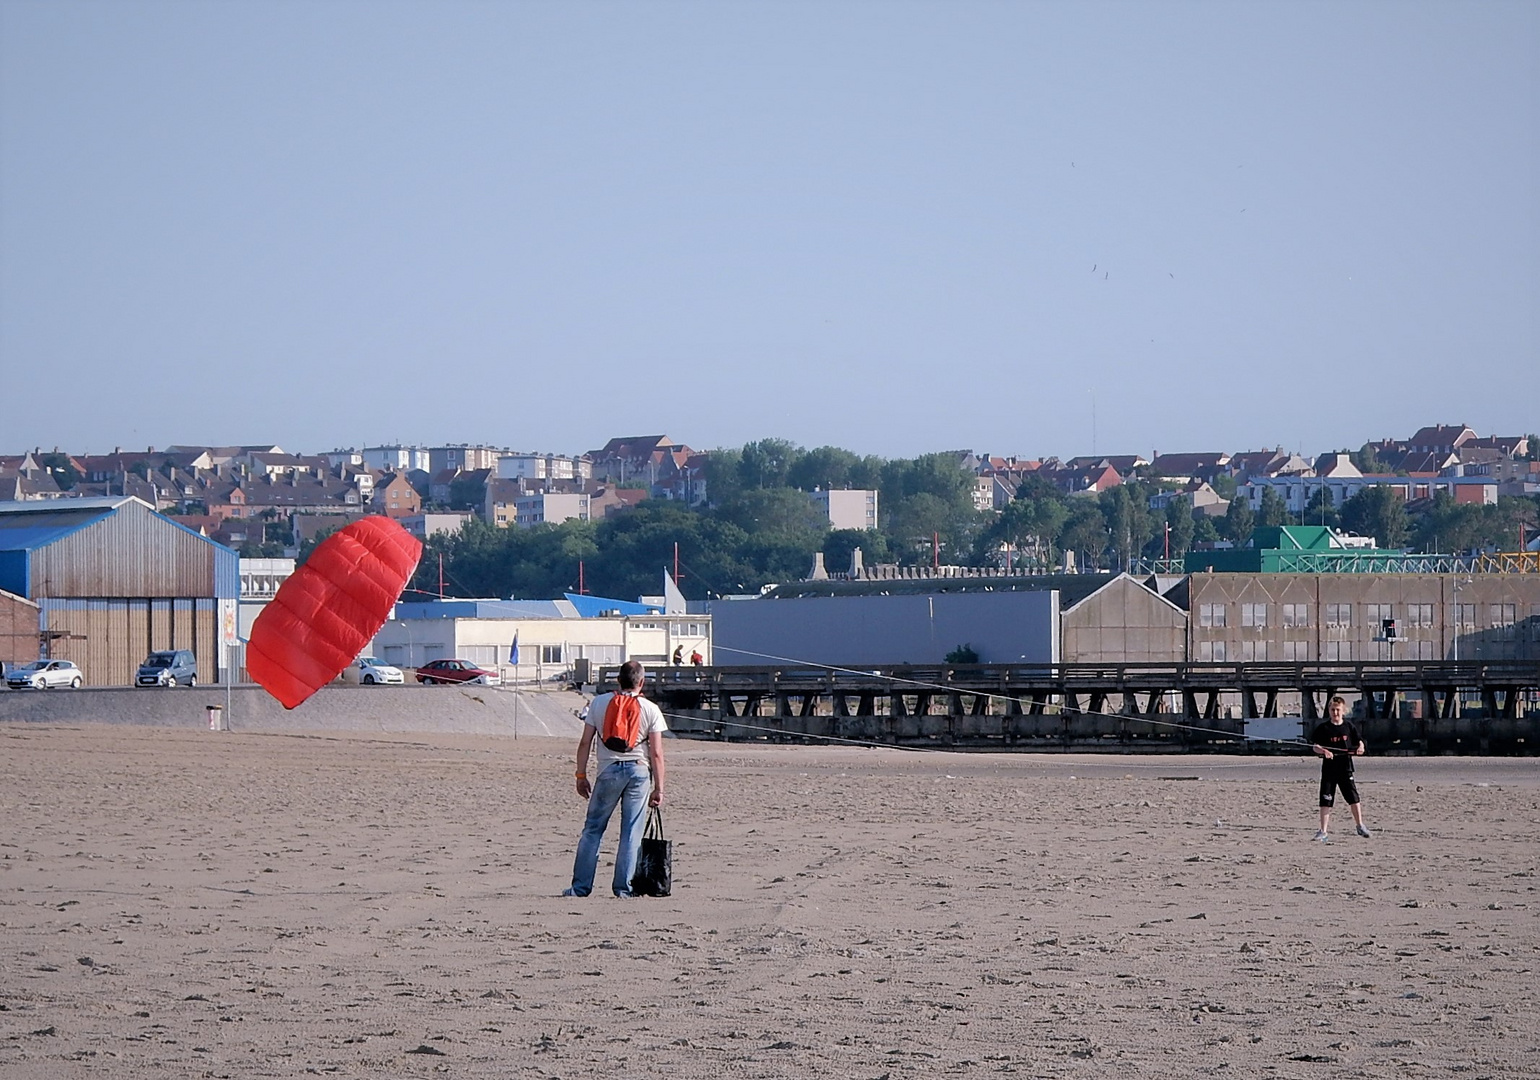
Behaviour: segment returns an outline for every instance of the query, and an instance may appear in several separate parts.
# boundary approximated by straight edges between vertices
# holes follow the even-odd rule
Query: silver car
[[[6,684],[12,689],[41,689],[64,688],[79,689],[83,684],[83,674],[73,662],[66,660],[38,660],[10,669],[6,675]]]

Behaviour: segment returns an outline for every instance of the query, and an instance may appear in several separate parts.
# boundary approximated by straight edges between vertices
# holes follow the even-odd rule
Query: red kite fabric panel
[[[293,709],[342,672],[381,628],[416,568],[423,545],[392,519],[375,515],[350,524],[322,542],[301,568],[288,578],[256,620],[247,647],[247,668],[250,675],[288,709]]]

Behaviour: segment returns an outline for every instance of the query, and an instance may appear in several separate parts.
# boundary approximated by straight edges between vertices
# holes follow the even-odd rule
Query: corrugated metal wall
[[[219,633],[218,605],[214,599],[155,598],[115,599],[59,599],[42,601],[44,629],[51,634],[50,656],[72,660],[83,669],[88,686],[132,685],[138,666],[151,651],[178,648],[191,649],[197,658],[199,683],[216,682]]]
[[[236,553],[170,521],[138,503],[129,502],[101,520],[31,552],[29,582],[31,595],[36,598],[161,597],[208,598],[239,595],[239,559]]]

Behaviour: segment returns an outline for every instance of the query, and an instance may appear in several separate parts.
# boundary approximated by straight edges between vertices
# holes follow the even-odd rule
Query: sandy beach
[[[0,1073],[9,1078],[118,1077],[844,1077],[1017,1076],[1540,1077],[1540,1041],[1532,1022],[1540,976],[1540,759],[1365,758],[1358,769],[1373,840],[1358,839],[1339,809],[1332,844],[1312,843],[1317,766],[1314,759],[981,755],[671,742],[667,829],[675,843],[676,891],[666,900],[562,899],[583,806],[571,790],[570,740],[451,735],[213,733],[145,726],[0,725]],[[613,834],[600,863],[600,889],[609,881]]]

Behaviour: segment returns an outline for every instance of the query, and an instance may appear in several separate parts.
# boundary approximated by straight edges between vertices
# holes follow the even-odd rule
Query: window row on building
[[[1394,622],[1398,635],[1408,629],[1427,629],[1435,626],[1435,605],[1431,603],[1375,603],[1327,602],[1322,605],[1321,626],[1346,629],[1356,625],[1379,629],[1387,622]],[[1287,629],[1311,627],[1311,605],[1306,603],[1240,603],[1234,605],[1210,602],[1197,605],[1197,627],[1215,629],[1235,625],[1245,628],[1263,628],[1274,625]],[[1519,605],[1515,603],[1455,603],[1448,606],[1451,624],[1470,628],[1514,630],[1519,621]],[[1536,634],[1540,634],[1540,605],[1534,605],[1528,618],[1535,623]],[[1238,608],[1238,622],[1232,624],[1229,611],[1232,606]],[[1360,613],[1355,622],[1355,607]]]

